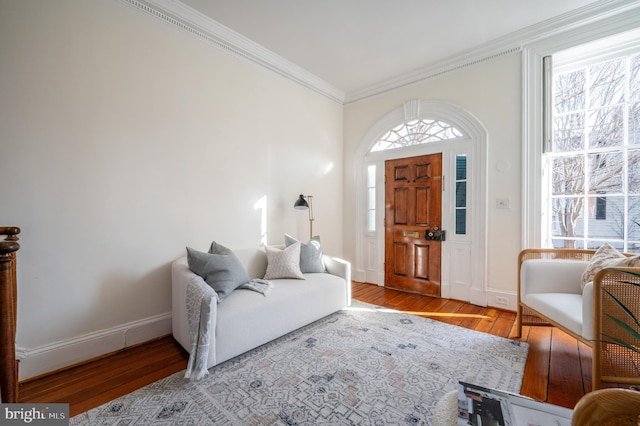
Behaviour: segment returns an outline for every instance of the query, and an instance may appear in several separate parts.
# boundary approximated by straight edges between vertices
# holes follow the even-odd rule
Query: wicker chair
[[[572,426],[636,426],[640,425],[640,392],[632,390],[622,389],[603,389],[588,393],[576,404],[572,418]]]
[[[523,262],[532,259],[567,259],[586,261],[590,261],[596,250],[564,249],[527,249],[520,253],[518,263],[518,300],[516,324],[518,336],[521,336],[523,325],[535,326],[546,325],[556,326],[577,339],[592,347],[592,390],[603,388],[603,382],[624,385],[640,384],[640,341],[633,337],[629,328],[640,334],[640,325],[632,321],[630,317],[614,299],[620,301],[636,318],[640,319],[640,268],[607,268],[596,274],[593,283],[593,297],[594,301],[593,316],[593,339],[588,339],[564,326],[553,319],[543,315],[524,303],[521,296],[521,271]],[[621,322],[627,326],[620,326]]]

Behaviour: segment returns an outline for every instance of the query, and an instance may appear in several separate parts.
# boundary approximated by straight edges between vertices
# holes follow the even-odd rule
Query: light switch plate
[[[496,201],[496,207],[499,209],[509,209],[510,207],[510,200],[507,198],[498,198]]]

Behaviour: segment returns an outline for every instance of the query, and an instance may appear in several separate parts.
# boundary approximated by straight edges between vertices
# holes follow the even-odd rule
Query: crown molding
[[[500,50],[493,47],[484,47],[458,55],[412,72],[401,75],[391,79],[348,93],[345,99],[345,104],[358,101],[422,81],[465,68],[484,62],[490,61],[498,57],[520,52],[521,46],[515,46]]]
[[[270,70],[305,87],[323,95],[332,100],[342,104],[345,98],[345,93],[327,82],[236,32],[186,5],[178,0],[118,0],[121,2],[140,10],[192,34],[209,44],[225,50]]]
[[[524,46],[557,34],[570,31],[609,18],[607,25],[615,27],[619,21],[621,28],[628,28],[640,13],[640,2],[636,0],[602,0],[493,40],[480,46],[410,72],[346,93],[282,57],[177,0],[118,0],[138,9],[192,34],[208,43],[259,65],[341,104],[355,102],[428,79],[493,60],[500,57],[521,52]]]
[[[522,29],[446,59],[411,72],[347,93],[344,104],[358,101],[425,80],[507,55],[521,52],[524,46],[555,35],[573,30],[610,18],[608,25],[615,27],[619,24],[620,28],[627,28],[630,22],[639,22],[636,15],[640,14],[640,2],[636,0],[603,0]]]

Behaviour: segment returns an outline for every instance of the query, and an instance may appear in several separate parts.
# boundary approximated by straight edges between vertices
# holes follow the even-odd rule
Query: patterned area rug
[[[514,392],[520,390],[528,348],[526,344],[455,326],[354,301],[352,306],[215,367],[206,378],[198,382],[191,382],[183,378],[184,372],[177,373],[125,396],[72,418],[72,425],[331,425],[370,425],[431,424],[432,410],[441,396],[455,389],[460,380]]]

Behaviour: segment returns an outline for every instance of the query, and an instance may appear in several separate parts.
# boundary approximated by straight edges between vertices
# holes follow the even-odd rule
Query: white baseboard
[[[507,310],[516,311],[517,305],[517,293],[509,292],[502,291],[493,289],[489,289],[486,296],[487,300],[487,305],[493,307]]]
[[[352,280],[358,282],[366,282],[366,273],[364,270],[352,268]]]
[[[172,316],[169,312],[129,323],[66,340],[56,342],[40,347],[29,349],[17,347],[16,351],[17,357],[20,361],[19,368],[19,380],[21,381],[69,366],[140,343],[170,334],[172,330]]]
[[[452,296],[452,294],[457,295],[454,291],[456,290],[452,291],[452,287],[449,283],[441,282],[441,286],[440,290],[441,292],[440,297],[444,299],[450,299]]]
[[[358,282],[376,284],[379,286],[384,286],[384,271],[380,272],[370,271],[360,269],[356,269],[352,268],[352,280]]]

